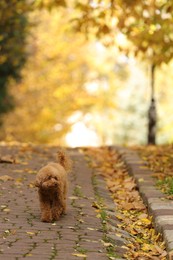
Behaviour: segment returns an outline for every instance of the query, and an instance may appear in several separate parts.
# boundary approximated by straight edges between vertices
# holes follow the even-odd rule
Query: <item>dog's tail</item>
[[[72,167],[72,162],[71,160],[63,150],[61,150],[57,152],[57,155],[58,163],[62,165],[67,172],[71,171]]]

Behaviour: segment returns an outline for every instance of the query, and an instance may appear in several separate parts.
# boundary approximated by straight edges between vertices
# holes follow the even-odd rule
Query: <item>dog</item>
[[[38,187],[38,191],[40,204],[41,216],[41,221],[44,222],[50,222],[58,220],[62,214],[66,214],[66,209],[67,189],[68,183],[67,178],[67,174],[71,169],[71,167],[72,163],[70,158],[62,151],[58,151],[57,156],[57,162],[51,162],[39,170],[36,177],[35,186]]]

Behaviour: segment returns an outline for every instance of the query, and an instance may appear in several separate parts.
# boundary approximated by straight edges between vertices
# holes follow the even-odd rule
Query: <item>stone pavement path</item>
[[[93,177],[92,170],[88,168],[83,156],[77,149],[73,149],[69,150],[69,155],[75,163],[73,171],[69,176],[68,210],[67,215],[63,216],[60,220],[54,223],[42,223],[40,220],[40,212],[37,191],[33,184],[36,173],[39,169],[49,161],[53,161],[57,150],[57,147],[24,146],[0,146],[0,156],[12,155],[17,159],[17,163],[0,163],[0,178],[2,178],[0,182],[0,259],[38,259],[57,259],[61,260],[86,259],[93,260],[116,259],[120,259],[125,251],[124,244],[129,235],[124,232],[122,237],[115,236],[117,221],[115,217],[115,206],[106,190],[104,180]],[[104,202],[107,206],[106,211],[110,216],[108,228],[105,235],[103,228],[103,224],[96,216],[96,211],[92,204],[98,199],[98,195],[104,198]],[[111,254],[107,251],[103,240],[109,238],[115,241],[116,251],[116,257],[109,258]],[[7,174],[7,181],[4,179]]]

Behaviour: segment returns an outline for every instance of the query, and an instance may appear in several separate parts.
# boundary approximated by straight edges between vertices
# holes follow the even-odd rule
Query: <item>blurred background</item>
[[[172,143],[173,137],[173,63],[172,59],[173,53],[173,29],[171,25],[173,21],[173,1],[155,0],[131,1],[127,0],[117,1],[67,1],[45,0],[39,1],[1,0],[0,5],[0,141],[6,141],[31,142],[41,144],[50,144],[74,147],[78,146],[123,145],[144,145],[148,143],[148,124],[153,119],[148,117],[148,112],[152,105],[150,100],[154,100],[154,121],[153,125],[155,134],[153,143],[161,144]]]

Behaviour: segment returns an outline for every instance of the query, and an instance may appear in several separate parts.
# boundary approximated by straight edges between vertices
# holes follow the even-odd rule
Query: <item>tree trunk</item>
[[[155,66],[156,65],[152,64],[151,69],[151,101],[148,112],[148,144],[156,145],[156,134],[157,116],[156,108],[155,93]]]

